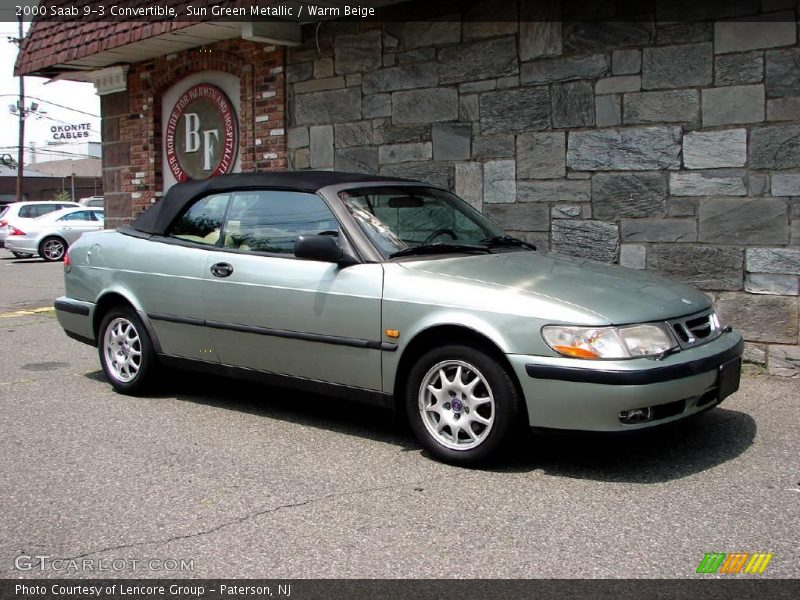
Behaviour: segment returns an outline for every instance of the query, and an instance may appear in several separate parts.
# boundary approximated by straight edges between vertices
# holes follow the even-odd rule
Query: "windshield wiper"
[[[485,244],[489,247],[496,246],[513,246],[526,247],[534,251],[538,248],[533,244],[511,236],[508,235],[504,236],[493,236],[485,238],[479,241],[481,244]]]
[[[454,252],[469,251],[477,251],[487,253],[489,252],[489,247],[482,245],[454,244],[452,243],[431,243],[405,248],[390,254],[389,257],[392,258],[422,254],[430,254]]]

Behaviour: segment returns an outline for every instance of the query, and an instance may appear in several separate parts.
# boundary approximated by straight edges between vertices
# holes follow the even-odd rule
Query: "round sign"
[[[190,88],[178,98],[168,117],[165,138],[165,150],[168,166],[175,179],[179,182],[189,179],[205,179],[209,177],[230,172],[235,162],[238,145],[238,126],[235,111],[229,99],[222,90],[212,84],[200,84]]]

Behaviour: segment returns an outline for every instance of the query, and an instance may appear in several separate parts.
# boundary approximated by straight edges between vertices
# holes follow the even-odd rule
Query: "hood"
[[[433,260],[409,261],[399,263],[406,269],[443,276],[469,280],[478,283],[505,287],[549,299],[571,303],[601,316],[611,323],[617,325],[663,320],[692,314],[711,307],[711,301],[705,294],[691,287],[647,272],[576,258],[539,254],[532,252],[508,252],[502,253]]]

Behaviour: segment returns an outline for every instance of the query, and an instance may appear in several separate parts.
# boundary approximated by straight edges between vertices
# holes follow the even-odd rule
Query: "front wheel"
[[[42,241],[39,247],[39,255],[46,261],[50,262],[63,260],[67,250],[67,244],[63,239],[56,237],[49,237]]]
[[[111,309],[104,317],[100,325],[98,349],[103,370],[116,391],[126,394],[138,394],[150,387],[154,378],[158,365],[153,345],[143,324],[134,310],[128,307],[117,307]]]
[[[412,429],[425,448],[439,459],[456,464],[465,464],[484,460],[508,439],[518,414],[519,395],[512,379],[504,367],[492,356],[474,348],[460,345],[452,345],[430,350],[411,369],[406,395],[407,410]]]

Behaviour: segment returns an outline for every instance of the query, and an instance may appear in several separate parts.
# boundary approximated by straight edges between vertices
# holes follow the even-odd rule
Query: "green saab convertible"
[[[437,458],[462,463],[483,459],[497,449],[520,423],[541,428],[605,431],[635,430],[680,419],[715,406],[739,387],[742,336],[721,324],[708,297],[695,289],[642,272],[584,260],[536,253],[530,244],[506,235],[498,226],[453,194],[415,181],[333,172],[289,172],[223,176],[174,186],[161,201],[121,229],[84,235],[70,249],[65,265],[66,295],[54,302],[59,321],[70,337],[98,346],[101,366],[115,390],[142,394],[158,377],[158,369],[169,366],[210,371],[406,410],[413,429],[423,445]]]

